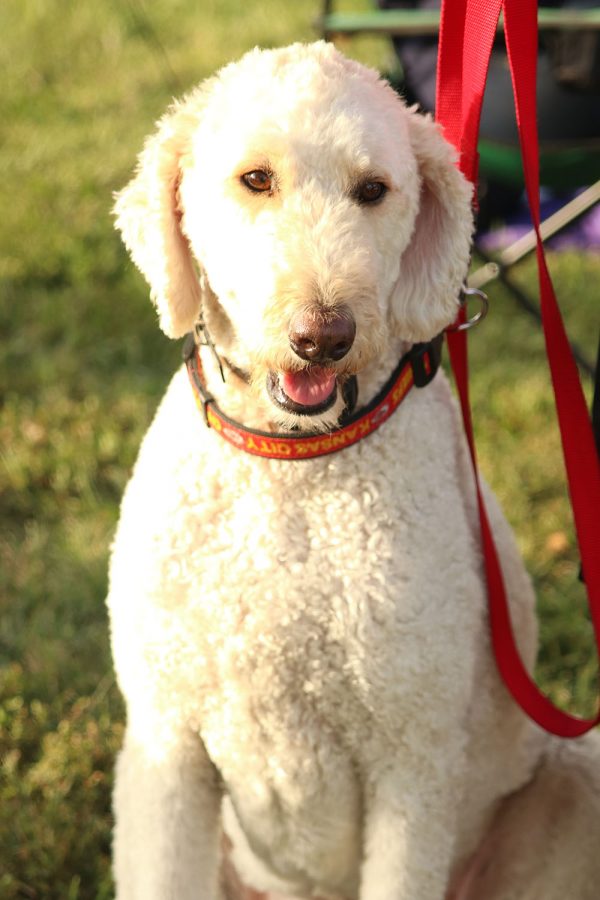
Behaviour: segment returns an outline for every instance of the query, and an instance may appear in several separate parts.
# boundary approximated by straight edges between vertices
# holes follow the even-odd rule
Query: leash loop
[[[503,11],[506,43],[514,94],[525,181],[536,238],[542,320],[576,528],[597,646],[600,641],[600,467],[584,396],[545,261],[540,228],[539,195],[539,160],[536,116],[537,0],[443,0],[440,27],[436,114],[448,140],[457,148],[460,168],[473,185],[477,180],[477,143],[483,95],[499,14]],[[513,698],[534,721],[549,732],[564,737],[579,737],[600,723],[600,712],[592,719],[582,719],[556,708],[537,686],[522,662],[516,643],[499,559],[481,492],[469,399],[466,331],[459,328],[448,334],[449,352],[474,471],[488,593],[493,648],[500,673]],[[458,316],[461,324],[467,321],[464,306]]]

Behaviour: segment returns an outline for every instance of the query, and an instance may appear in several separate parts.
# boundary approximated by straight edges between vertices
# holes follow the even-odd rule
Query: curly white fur
[[[249,889],[365,900],[501,900],[567,897],[554,883],[577,885],[570,900],[592,900],[600,874],[596,855],[582,839],[528,862],[524,838],[543,848],[549,805],[546,787],[579,794],[568,825],[578,836],[598,827],[598,753],[593,738],[578,744],[571,763],[519,713],[499,682],[490,652],[472,478],[453,401],[443,374],[424,390],[413,390],[393,417],[367,440],[331,457],[293,463],[252,458],[226,445],[201,419],[183,370],[175,376],[143,444],[123,505],[112,561],[109,598],[115,665],[127,703],[128,725],[117,771],[115,869],[119,900],[212,900],[253,895]],[[408,108],[376,74],[319,43],[248,54],[170,108],[141,154],[137,174],[116,200],[117,223],[133,258],[149,282],[164,331],[176,338],[192,328],[201,306],[220,353],[252,377],[248,386],[231,371],[222,385],[210,353],[203,358],[210,389],[228,414],[261,429],[332,427],[343,409],[342,396],[317,418],[279,409],[265,390],[266,374],[300,368],[287,337],[292,317],[306,308],[350,310],[357,336],[348,355],[334,366],[338,378],[357,374],[360,405],[369,402],[410,342],[430,339],[455,318],[459,285],[467,269],[471,228],[470,192],[435,124]],[[533,665],[536,639],[532,592],[509,530],[491,495],[489,505],[523,655]],[[355,187],[366,179],[382,181],[389,190],[378,204],[357,203]],[[270,172],[274,188],[262,195],[251,192],[240,176],[258,169]]]

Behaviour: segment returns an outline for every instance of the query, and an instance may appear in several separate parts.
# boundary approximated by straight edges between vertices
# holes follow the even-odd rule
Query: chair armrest
[[[329,39],[337,35],[370,34],[395,36],[428,35],[436,35],[439,30],[440,13],[436,10],[366,10],[362,12],[333,12],[327,10],[315,23],[316,27],[325,38]],[[600,7],[592,9],[539,9],[538,14],[538,23],[540,31],[566,30],[600,30]],[[501,17],[498,30],[503,30],[503,21]]]

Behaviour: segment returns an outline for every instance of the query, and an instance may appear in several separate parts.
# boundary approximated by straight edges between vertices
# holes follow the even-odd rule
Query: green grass
[[[178,348],[160,335],[145,286],[128,261],[110,221],[111,193],[126,182],[143,138],[172,97],[254,44],[268,46],[311,37],[317,4],[308,3],[165,0],[139,0],[68,3],[64,0],[6,0],[0,6],[0,68],[2,72],[0,172],[0,506],[0,898],[76,899],[109,897],[110,791],[114,756],[122,736],[123,710],[111,671],[104,602],[108,551],[122,494],[141,438],[178,358]],[[539,333],[500,290],[494,288],[490,318],[472,338],[473,394],[482,465],[507,509],[536,582],[543,621],[540,679],[555,698],[589,711],[596,670],[581,588]],[[598,323],[592,297],[600,266],[596,258],[565,254],[551,259],[570,328],[592,356]],[[381,65],[389,55],[384,45],[362,40],[345,49]],[[528,263],[519,276],[530,284],[535,274]]]

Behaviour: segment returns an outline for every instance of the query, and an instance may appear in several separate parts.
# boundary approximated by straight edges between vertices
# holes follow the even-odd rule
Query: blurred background
[[[110,793],[114,758],[122,736],[124,713],[112,672],[105,604],[108,553],[122,495],[141,439],[179,357],[179,347],[160,334],[146,285],[128,259],[111,222],[112,194],[128,180],[144,138],[172,98],[256,44],[267,47],[315,38],[319,4],[313,0],[241,2],[234,0],[4,0],[0,6],[0,210],[0,833],[0,898],[78,899],[112,897],[110,873]],[[538,678],[557,702],[584,714],[594,706],[596,668],[571,521],[540,329],[497,283],[489,286],[491,313],[471,337],[473,404],[482,466],[507,511],[536,584],[543,625]],[[597,301],[600,264],[597,252],[579,248],[549,252],[550,266],[570,334],[593,361],[600,326]],[[390,42],[379,37],[337,40],[344,52],[387,71],[395,63]],[[528,259],[514,272],[515,281],[535,293],[535,265]],[[368,2],[348,0],[343,8],[368,8]]]

